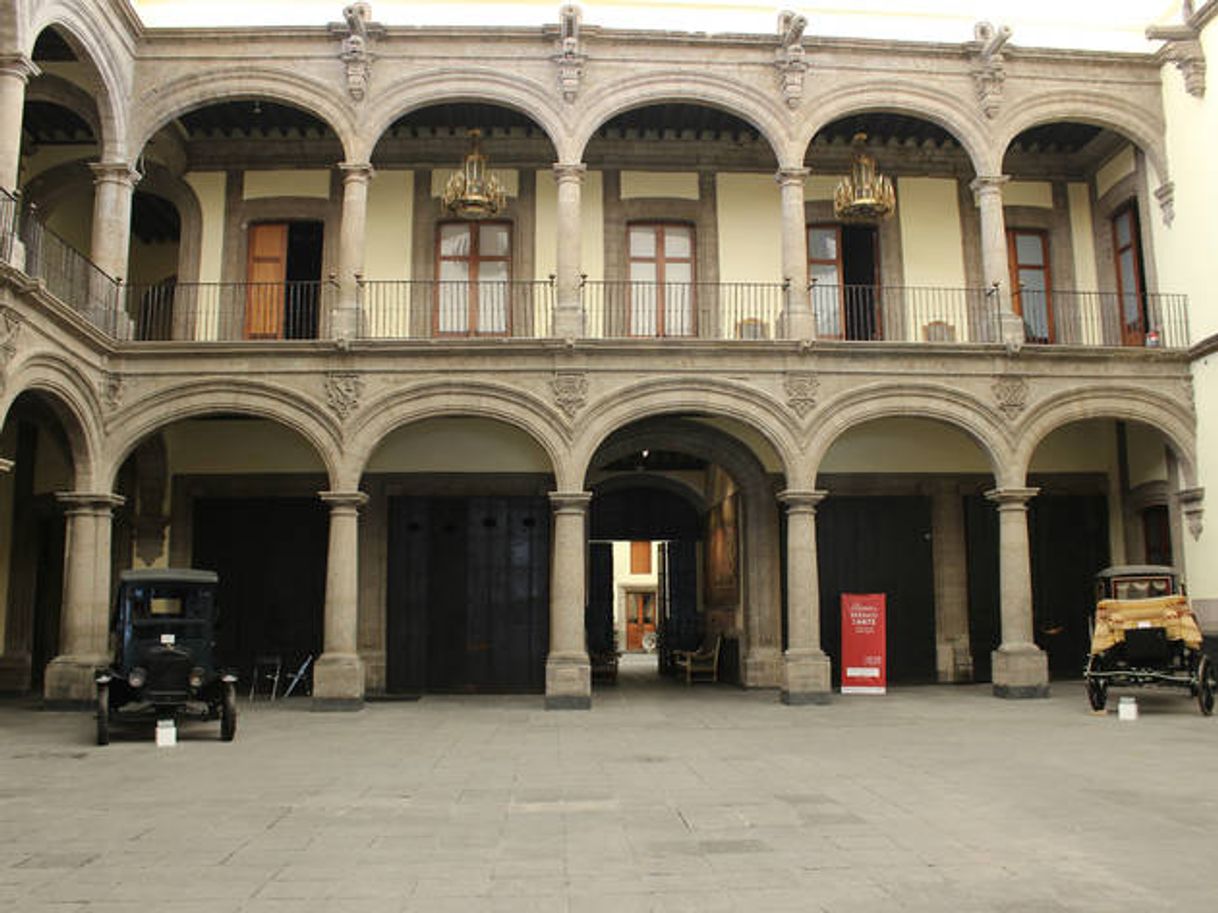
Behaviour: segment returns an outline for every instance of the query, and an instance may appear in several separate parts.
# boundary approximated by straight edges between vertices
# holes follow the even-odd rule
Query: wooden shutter
[[[284,223],[263,223],[248,226],[247,289],[244,334],[247,339],[277,339],[283,336],[284,299],[288,235],[288,225]]]

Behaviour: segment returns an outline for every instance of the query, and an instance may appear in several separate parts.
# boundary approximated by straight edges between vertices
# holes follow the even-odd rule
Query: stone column
[[[787,509],[787,584],[788,646],[785,654],[781,700],[787,704],[828,703],[831,693],[831,663],[821,648],[820,635],[819,578],[818,572],[815,515],[817,505],[828,493],[824,491],[793,491],[787,490],[777,496]]]
[[[358,491],[326,491],[318,494],[321,500],[330,505],[329,541],[324,614],[324,654],[316,660],[314,671],[313,706],[314,710],[353,710],[362,708],[365,690],[364,667],[358,652],[358,512],[367,501],[367,495]]]
[[[90,164],[94,177],[94,198],[91,252],[90,257],[95,265],[112,278],[119,279],[127,278],[132,198],[135,186],[141,176],[130,164],[123,162],[103,162]]]
[[[342,171],[343,199],[338,258],[338,279],[337,300],[334,304],[331,317],[331,337],[337,339],[353,339],[360,331],[360,309],[358,284],[363,275],[366,230],[368,185],[374,174],[372,166],[366,163],[340,163],[338,167]]]
[[[1010,179],[1008,175],[977,176],[969,186],[974,193],[980,217],[981,249],[984,287],[997,298],[999,314],[1001,340],[1009,344],[1022,345],[1026,338],[1022,318],[1014,313],[1011,295],[1003,199],[1003,187]]]
[[[938,680],[942,682],[972,681],[973,668],[969,635],[969,610],[967,576],[967,554],[961,493],[955,483],[943,482],[935,487],[932,497],[932,509],[934,590],[936,617],[936,645]]]
[[[997,505],[999,518],[1001,645],[992,654],[994,695],[1006,698],[1047,697],[1049,692],[1047,657],[1035,644],[1027,515],[1027,504],[1040,490],[1035,488],[1002,488],[986,492],[986,497]]]
[[[779,513],[772,489],[766,484],[746,487],[743,491],[742,512],[741,566],[745,577],[745,620],[747,631],[747,649],[743,663],[743,685],[752,688],[781,688],[783,674],[781,600],[781,558],[779,540]]]
[[[26,86],[30,78],[39,74],[40,70],[31,59],[22,54],[0,55],[0,189],[14,193],[18,188],[21,133]]]
[[[554,510],[554,531],[551,572],[550,649],[546,665],[545,709],[589,709],[591,705],[591,672],[585,637],[585,562],[587,546],[585,526],[587,510],[592,494],[582,492],[551,492],[549,496]]]
[[[556,293],[553,332],[557,338],[581,338],[584,334],[584,317],[581,286],[582,234],[581,202],[582,186],[587,166],[581,163],[559,164],[553,165],[557,186],[557,214]]]
[[[808,259],[804,185],[808,170],[800,169],[781,169],[775,176],[780,186],[782,222],[782,259],[783,277],[787,285],[785,339],[813,339],[816,331],[808,290]]]
[[[47,666],[44,685],[44,697],[49,706],[77,706],[91,704],[95,698],[94,671],[109,661],[108,635],[110,590],[112,515],[114,508],[124,503],[124,498],[110,493],[60,492],[55,497],[65,508],[66,519],[64,585],[60,627],[60,654]]]

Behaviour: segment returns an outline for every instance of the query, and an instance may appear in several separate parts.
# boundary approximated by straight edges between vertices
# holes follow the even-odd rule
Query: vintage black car
[[[148,569],[122,572],[111,621],[112,664],[97,671],[97,744],[109,744],[111,723],[121,721],[179,719],[187,716],[220,721],[220,737],[229,742],[236,736],[236,674],[219,668],[214,655],[218,576],[214,572],[185,569]]]

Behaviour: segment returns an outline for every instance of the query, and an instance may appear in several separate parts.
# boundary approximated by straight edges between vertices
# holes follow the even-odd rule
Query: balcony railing
[[[0,187],[0,262],[11,263],[17,238],[19,206],[18,200],[9,192]]]
[[[1169,349],[1186,349],[1189,345],[1187,296],[1176,294],[1121,294],[1114,292],[1087,292],[1055,290],[1046,293],[1022,290],[1015,301],[1023,315],[1027,342],[1081,346],[1157,347]]]
[[[202,341],[263,340],[298,340],[320,338],[323,321],[330,311],[336,289],[333,283],[321,281],[288,281],[276,283],[164,283],[150,285],[125,285],[121,287],[122,320],[117,321],[125,332],[120,338],[143,341],[172,339]]]
[[[404,339],[486,337],[546,338],[551,335],[552,317],[554,306],[554,283],[547,281],[508,281],[403,280],[399,281],[365,281],[361,283],[361,336],[366,338]]]
[[[809,291],[818,338],[853,341],[929,342],[936,343],[993,342],[1001,338],[997,296],[980,289],[917,287],[884,287],[869,285],[813,285]]]
[[[622,281],[587,281],[583,287],[585,335],[591,338],[680,337],[711,339],[753,340],[781,338],[784,334],[782,323],[786,302],[787,286],[776,283],[674,283],[663,285],[655,283]]]

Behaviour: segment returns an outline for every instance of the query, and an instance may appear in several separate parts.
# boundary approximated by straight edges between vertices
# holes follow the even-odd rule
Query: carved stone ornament
[[[126,380],[121,374],[113,372],[104,372],[99,387],[101,397],[105,405],[112,411],[120,407],[126,391]]]
[[[1154,194],[1160,206],[1162,219],[1165,225],[1170,227],[1174,219],[1174,182],[1168,181],[1159,186],[1154,192]]]
[[[328,403],[340,420],[344,420],[358,408],[360,400],[364,387],[364,380],[361,375],[351,372],[331,372],[326,375],[325,387]]]
[[[569,418],[573,418],[586,403],[587,399],[588,385],[586,374],[578,371],[558,371],[552,379],[551,384],[556,403]]]
[[[1026,380],[1017,376],[1004,376],[995,380],[992,387],[995,398],[999,407],[1009,420],[1013,420],[1026,408],[1029,390]]]
[[[988,22],[978,22],[974,28],[974,40],[966,45],[973,60],[972,72],[977,100],[986,118],[993,119],[999,111],[1005,79],[1005,70],[1002,48],[1013,34],[1009,26],[996,27]]]
[[[1201,42],[1199,29],[1189,25],[1177,26],[1150,26],[1146,31],[1147,39],[1164,41],[1163,58],[1168,61],[1174,63],[1182,75],[1186,92],[1197,98],[1204,98],[1206,83],[1206,60]]]
[[[1195,541],[1199,539],[1203,531],[1203,510],[1204,488],[1199,487],[1180,491],[1178,495],[1179,504],[1189,532]]]
[[[3,389],[3,375],[8,364],[16,353],[16,341],[20,331],[22,320],[18,312],[6,307],[0,307],[0,390]]]
[[[362,102],[366,96],[371,73],[371,55],[368,50],[369,30],[368,26],[371,20],[371,8],[368,2],[356,2],[344,8],[343,13],[347,29],[340,56],[346,67],[346,79],[348,94],[355,102]]]
[[[805,417],[816,406],[816,397],[820,383],[816,375],[810,372],[793,372],[786,374],[784,380],[784,388],[787,395],[787,405],[801,418]]]
[[[805,74],[808,68],[802,43],[803,33],[807,23],[806,18],[791,11],[784,11],[779,14],[778,25],[779,46],[775,56],[775,66],[778,72],[778,84],[785,103],[791,109],[797,108],[802,100]]]
[[[563,6],[560,10],[559,36],[555,43],[556,52],[553,58],[558,68],[558,86],[565,102],[571,104],[575,102],[582,82],[583,68],[586,57],[582,50],[579,33],[582,19],[582,11],[577,5],[569,4]]]

